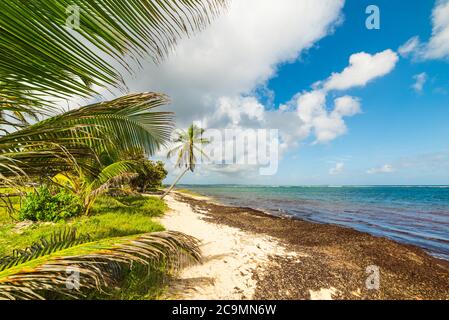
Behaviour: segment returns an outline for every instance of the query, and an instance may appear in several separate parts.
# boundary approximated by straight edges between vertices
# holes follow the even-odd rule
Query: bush
[[[35,192],[27,194],[21,207],[19,214],[19,220],[43,221],[56,222],[65,219],[80,215],[82,212],[82,207],[80,199],[72,194],[64,190],[58,190],[58,192],[54,194],[45,186],[40,186]]]
[[[162,161],[140,160],[139,165],[138,175],[130,181],[130,187],[141,192],[152,191],[156,190],[162,186],[162,182],[166,177],[168,173],[164,166],[164,164]]]

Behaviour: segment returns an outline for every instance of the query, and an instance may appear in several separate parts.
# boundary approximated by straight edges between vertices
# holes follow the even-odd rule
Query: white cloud
[[[201,120],[206,115],[214,114],[218,104],[223,97],[231,100],[252,94],[255,89],[263,85],[276,74],[278,66],[282,63],[293,62],[306,50],[312,47],[317,41],[331,33],[341,20],[341,10],[344,4],[344,0],[325,0],[321,1],[309,0],[284,0],[280,6],[275,0],[235,0],[231,2],[229,10],[203,32],[189,39],[181,40],[174,53],[161,66],[145,65],[144,70],[131,78],[127,78],[126,82],[132,91],[159,91],[168,94],[173,102],[171,108],[176,112],[178,125],[185,126],[195,120]],[[223,126],[228,124],[223,121]]]
[[[416,51],[420,44],[420,41],[418,36],[414,36],[401,46],[398,50],[399,54],[404,58],[409,56],[414,52]]]
[[[328,111],[326,107],[326,92],[320,89],[304,93],[296,96],[296,103],[297,113],[302,123],[303,131],[307,135],[314,133],[316,139],[314,143],[327,143],[346,133],[347,129],[343,118],[353,116],[361,112],[359,99],[349,96],[338,97],[334,101],[334,107],[332,111]]]
[[[410,39],[403,45],[399,49],[399,53],[405,57],[412,55],[416,59],[426,60],[435,59],[449,59],[449,0],[438,0],[433,10],[432,15],[432,34],[430,38],[427,42],[421,43],[418,36],[413,37]]]
[[[342,173],[344,169],[345,164],[343,162],[340,162],[336,163],[335,167],[334,167],[329,170],[329,174],[332,175],[337,175]]]
[[[367,173],[370,174],[383,174],[394,173],[396,170],[393,166],[389,164],[385,164],[385,165],[367,170]]]
[[[217,106],[216,110],[212,116],[207,118],[209,123],[214,121],[223,122],[223,121],[227,122],[231,125],[238,125],[247,122],[255,121],[257,123],[263,122],[265,115],[264,110],[265,112],[264,106],[254,97],[222,97],[218,99]]]
[[[387,74],[393,70],[398,60],[398,56],[393,50],[388,49],[384,51],[373,55],[363,52],[362,52],[351,55],[349,62],[349,66],[340,73],[335,73],[325,82],[324,87],[327,90],[345,90],[354,87],[363,87],[369,82],[379,77],[381,77]]]
[[[310,136],[317,143],[329,142],[347,132],[347,128],[344,119],[362,112],[358,98],[348,96],[336,97],[331,101],[328,97],[329,90],[344,90],[365,85],[369,82],[390,72],[397,61],[397,56],[391,49],[374,55],[361,52],[351,56],[349,66],[343,72],[333,74],[327,81],[316,83],[309,92],[302,92],[278,110],[272,106],[265,106],[255,92],[266,85],[267,81],[275,76],[279,65],[297,60],[303,52],[312,47],[322,38],[329,35],[341,23],[344,0],[283,0],[280,6],[276,0],[233,0],[228,11],[202,33],[180,41],[174,53],[158,67],[148,62],[139,70],[125,77],[125,82],[131,92],[153,91],[166,93],[173,100],[168,110],[176,112],[177,127],[186,127],[194,121],[200,121],[210,128],[254,128],[279,129],[281,153],[298,146]],[[104,91],[105,98],[112,98],[123,93]]]
[[[432,35],[427,45],[423,57],[429,59],[434,59],[449,58],[449,1],[445,0],[446,1],[439,1],[433,11],[432,16],[432,25],[433,23]]]
[[[373,55],[362,52],[351,55],[349,62],[349,66],[339,73],[334,73],[325,81],[318,81],[312,85],[313,90],[299,94],[295,97],[294,101],[296,105],[298,115],[303,124],[305,132],[314,134],[316,138],[314,143],[327,143],[346,133],[348,129],[343,118],[352,116],[361,113],[360,100],[357,98],[345,95],[334,99],[334,106],[330,112],[326,106],[327,96],[329,91],[347,90],[356,87],[364,86],[375,79],[390,73],[394,68],[399,58],[396,53],[389,49]]]
[[[355,115],[361,113],[360,100],[356,98],[349,96],[346,95],[335,99],[335,110],[334,108],[333,114],[341,116],[341,117],[346,116],[350,117]]]
[[[412,86],[413,89],[418,93],[422,93],[423,89],[428,77],[426,73],[425,72],[418,74],[417,74],[412,78],[416,81],[415,82]]]

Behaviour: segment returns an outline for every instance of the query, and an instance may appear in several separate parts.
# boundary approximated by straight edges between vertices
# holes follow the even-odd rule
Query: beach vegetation
[[[24,250],[17,250],[11,255],[3,257],[0,262],[0,299],[26,299],[85,298],[91,296],[97,297],[103,295],[108,295],[108,291],[118,291],[114,287],[125,279],[126,275],[133,272],[134,268],[147,267],[147,272],[155,268],[164,268],[165,272],[170,274],[184,266],[186,261],[199,261],[200,257],[199,247],[195,239],[181,233],[168,231],[143,234],[133,236],[103,239],[98,241],[91,241],[89,236],[77,236],[76,231],[70,230],[54,234],[49,239],[42,239]]]
[[[44,221],[55,222],[77,216],[82,213],[82,205],[79,198],[65,190],[58,190],[54,193],[51,192],[48,186],[43,185],[25,196],[19,212],[19,220]]]
[[[129,185],[132,190],[143,193],[148,192],[154,192],[161,188],[163,180],[167,177],[168,171],[166,170],[164,162],[160,161],[155,161],[149,160],[142,149],[138,149],[128,153],[124,155],[125,158],[134,162],[136,170],[136,174],[129,179]]]

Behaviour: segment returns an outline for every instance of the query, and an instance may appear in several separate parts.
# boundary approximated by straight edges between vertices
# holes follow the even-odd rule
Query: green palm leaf
[[[64,171],[76,163],[91,172],[96,167],[95,156],[104,152],[131,149],[138,147],[143,148],[147,154],[152,155],[162,146],[168,143],[173,127],[173,112],[154,112],[153,109],[169,102],[167,96],[155,93],[141,93],[128,95],[111,101],[94,104],[50,118],[23,129],[1,137],[0,139],[0,174],[6,177],[15,175],[11,165],[17,166],[30,175],[37,173],[41,175],[51,169],[50,174],[60,171]]]
[[[132,161],[119,161],[108,166],[103,169],[95,180],[94,184],[97,187],[104,184],[109,182],[113,179],[119,177],[124,174],[137,171],[137,166],[136,162]]]
[[[125,56],[137,61],[147,55],[157,62],[165,57],[181,36],[190,35],[206,26],[226,5],[227,0],[129,0],[125,1],[105,0],[1,0],[0,5],[0,87],[0,107],[19,105],[32,109],[49,103],[51,98],[74,95],[89,96],[96,93],[92,85],[103,87],[111,85],[124,88],[119,70],[109,62],[116,60],[129,71],[130,67],[125,61]],[[65,24],[71,13],[66,10],[76,5],[80,12],[78,29],[72,30]]]
[[[44,299],[46,294],[51,293],[77,298],[83,297],[83,292],[90,289],[101,290],[114,285],[122,274],[121,270],[129,268],[134,264],[149,265],[165,264],[168,272],[172,273],[177,271],[188,263],[200,261],[201,257],[197,240],[182,233],[167,231],[120,238],[109,239],[81,244],[50,253],[43,253],[31,260],[15,265],[0,272],[0,299],[14,300],[19,299]],[[80,273],[80,287],[70,290],[66,289],[68,268],[75,269]]]
[[[90,241],[90,237],[88,235],[84,236],[78,236],[76,230],[68,228],[66,229],[55,233],[48,239],[44,238],[24,249],[15,249],[11,255],[0,258],[0,271],[2,271],[38,258],[39,257],[46,255]]]

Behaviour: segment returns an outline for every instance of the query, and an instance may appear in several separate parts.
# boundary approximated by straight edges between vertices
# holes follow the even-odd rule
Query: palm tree
[[[67,189],[80,198],[83,206],[83,211],[85,215],[89,215],[92,207],[98,197],[108,191],[111,186],[122,182],[127,181],[136,175],[137,167],[137,163],[130,161],[118,161],[103,168],[98,174],[94,175],[85,174],[82,168],[78,168],[76,175],[71,172],[58,173],[52,180],[56,184]]]
[[[202,146],[210,143],[209,139],[203,138],[205,130],[193,124],[186,131],[182,130],[179,130],[175,133],[176,137],[173,141],[175,145],[167,154],[167,158],[171,158],[177,154],[177,159],[176,166],[183,169],[167,191],[162,195],[161,199],[165,198],[166,195],[171,192],[174,187],[186,173],[188,171],[194,172],[197,161],[197,153],[207,158],[207,156],[202,149]]]

